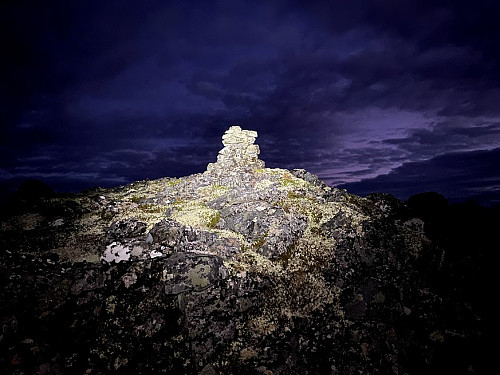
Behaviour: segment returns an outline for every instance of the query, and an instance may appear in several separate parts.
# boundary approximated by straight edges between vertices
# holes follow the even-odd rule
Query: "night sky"
[[[417,192],[436,191],[457,202],[472,197],[487,205],[500,202],[500,1],[415,1],[396,0],[374,1],[233,1],[87,0],[35,1],[3,0],[0,5],[0,33],[2,53],[0,60],[0,184],[3,195],[16,188],[25,178],[42,180],[57,191],[77,191],[94,186],[115,186],[138,180],[187,175],[204,171],[208,163],[215,161],[223,132],[233,123],[259,132],[260,156],[268,167],[305,168],[332,186],[340,186],[353,193],[388,192],[404,200]]]

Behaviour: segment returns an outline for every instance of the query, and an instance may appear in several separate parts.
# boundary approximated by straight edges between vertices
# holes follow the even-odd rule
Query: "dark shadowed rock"
[[[25,180],[21,185],[15,194],[13,199],[30,201],[45,197],[50,197],[55,194],[53,190],[47,185],[43,182],[38,180]]]

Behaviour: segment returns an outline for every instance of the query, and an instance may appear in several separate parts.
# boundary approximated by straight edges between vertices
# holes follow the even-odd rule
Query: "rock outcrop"
[[[255,140],[257,133],[232,126],[223,137],[224,147],[204,174],[137,182],[112,189],[95,189],[75,195],[41,195],[18,207],[15,199],[1,210],[0,230],[0,373],[5,374],[281,374],[361,374],[480,373],[484,314],[471,308],[471,302],[441,279],[461,268],[450,268],[446,254],[427,237],[425,226],[402,201],[383,194],[362,198],[328,186],[307,171],[264,168]]]

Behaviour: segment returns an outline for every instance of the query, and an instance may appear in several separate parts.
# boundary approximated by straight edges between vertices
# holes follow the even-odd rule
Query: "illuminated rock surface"
[[[208,165],[204,175],[211,180],[213,184],[228,187],[244,186],[252,183],[254,179],[254,174],[258,171],[262,172],[265,165],[264,161],[257,158],[260,152],[259,146],[254,143],[257,137],[257,131],[243,130],[238,126],[231,126],[225,133],[222,138],[222,142],[224,146],[219,152],[216,162]]]
[[[257,137],[257,131],[243,130],[238,126],[231,126],[225,133],[222,138],[222,141],[224,148],[220,150],[215,164],[209,164],[207,169],[209,173],[217,169],[224,173],[236,169],[240,171],[253,171],[257,169],[262,169],[265,165],[263,161],[258,159],[258,156],[260,152],[259,146],[254,143]]]
[[[392,374],[461,373],[481,368],[482,311],[447,283],[450,272],[457,272],[447,254],[427,237],[422,220],[415,218],[411,209],[393,197],[381,194],[362,198],[328,186],[305,170],[267,169],[258,157],[257,133],[232,126],[223,137],[223,148],[204,174],[139,182],[111,189],[98,188],[75,195],[42,194],[31,198],[20,195],[3,208],[1,221],[0,370],[2,374],[237,374]]]

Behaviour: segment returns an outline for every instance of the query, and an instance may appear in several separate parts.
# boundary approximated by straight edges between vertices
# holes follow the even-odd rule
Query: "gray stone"
[[[264,169],[265,163],[258,158],[260,151],[259,146],[254,144],[258,132],[250,130],[242,130],[240,126],[231,126],[225,133],[222,138],[222,142],[224,146],[219,152],[216,163],[210,163],[207,167],[206,174],[215,179],[218,184],[226,186],[226,185],[233,186],[240,182],[244,182],[245,179],[240,177],[244,174],[252,172],[258,169]]]

